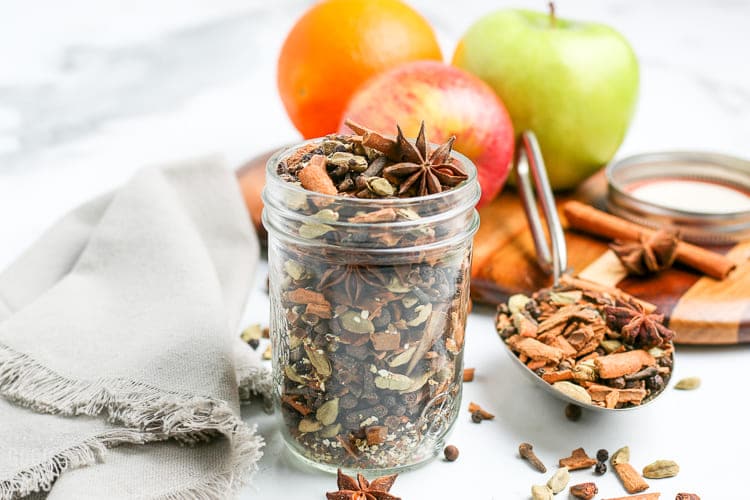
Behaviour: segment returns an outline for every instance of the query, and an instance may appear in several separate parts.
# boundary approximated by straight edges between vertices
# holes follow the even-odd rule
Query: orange
[[[306,139],[336,132],[346,105],[356,89],[370,77],[403,62],[424,59],[442,60],[442,55],[433,31],[427,21],[409,6],[398,0],[326,0],[315,5],[299,19],[286,38],[279,57],[277,80],[280,96],[293,123]]]

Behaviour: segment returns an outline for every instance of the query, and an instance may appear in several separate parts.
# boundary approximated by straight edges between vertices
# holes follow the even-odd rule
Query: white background
[[[284,34],[309,2],[238,0],[189,1],[115,0],[5,0],[0,6],[0,268],[6,265],[62,213],[95,194],[120,184],[139,166],[215,151],[224,153],[232,165],[299,137],[284,113],[275,89],[275,62]],[[492,327],[492,311],[477,309],[469,319],[465,364],[477,368],[477,380],[465,386],[465,401],[474,400],[498,415],[494,421],[475,426],[463,412],[450,440],[462,453],[455,464],[439,460],[399,478],[392,491],[405,499],[448,498],[505,499],[528,498],[530,485],[547,480],[515,456],[518,443],[529,440],[549,467],[581,445],[592,455],[600,446],[611,450],[630,444],[633,463],[639,467],[659,458],[674,459],[682,466],[677,478],[649,481],[668,500],[681,490],[699,493],[703,499],[750,499],[747,483],[748,413],[747,368],[750,357],[747,347],[679,348],[674,379],[696,374],[704,380],[698,392],[679,392],[671,389],[651,406],[621,415],[587,414],[575,424],[562,416],[562,404],[536,389],[510,364]],[[558,2],[559,16],[608,23],[623,33],[631,42],[641,62],[641,95],[636,117],[618,156],[650,150],[703,149],[750,157],[750,60],[750,4],[738,0],[649,2],[581,0]],[[333,477],[303,468],[284,453],[274,418],[250,408],[246,420],[257,423],[268,444],[254,485],[243,492],[242,498],[319,499],[336,485]],[[507,5],[544,9],[545,1],[440,2],[421,0],[410,2],[434,24],[447,60],[463,31],[482,14]],[[603,499],[626,494],[611,472],[600,479],[581,471],[573,473],[573,482],[596,480]],[[247,310],[247,321],[267,322],[267,300],[263,292],[264,266]]]

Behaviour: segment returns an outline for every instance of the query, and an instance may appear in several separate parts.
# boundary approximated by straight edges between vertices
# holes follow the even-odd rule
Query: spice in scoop
[[[528,367],[557,390],[582,403],[613,409],[640,405],[650,400],[663,390],[671,375],[673,347],[671,343],[674,333],[663,324],[663,316],[650,310],[641,302],[619,290],[605,291],[598,287],[588,287],[580,280],[564,280],[559,287],[540,290],[531,296],[513,295],[506,304],[499,305],[496,323],[497,331],[506,343]]]

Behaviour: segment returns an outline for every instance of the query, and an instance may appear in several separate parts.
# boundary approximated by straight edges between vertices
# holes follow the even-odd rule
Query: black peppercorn
[[[603,475],[607,471],[607,467],[606,463],[602,462],[598,462],[595,467],[595,473],[599,475]]]
[[[608,460],[609,456],[608,451],[605,449],[601,449],[597,451],[596,457],[599,462],[605,462]]]
[[[260,342],[259,343],[259,339],[252,339],[247,342],[250,347],[254,350],[257,350],[258,347]]]
[[[472,413],[471,418],[472,422],[477,423],[477,424],[482,422],[483,419],[481,413],[482,412],[476,411]]]
[[[565,415],[568,419],[572,421],[576,421],[580,419],[582,412],[581,407],[574,404],[568,404],[565,408]]]

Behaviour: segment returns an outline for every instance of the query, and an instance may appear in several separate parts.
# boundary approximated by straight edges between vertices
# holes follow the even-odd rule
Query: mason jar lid
[[[667,227],[678,230],[684,240],[706,244],[731,244],[750,237],[750,162],[739,158],[720,154],[701,152],[658,152],[635,155],[612,162],[607,166],[605,173],[608,183],[608,208],[613,213],[642,225],[654,228]]]

